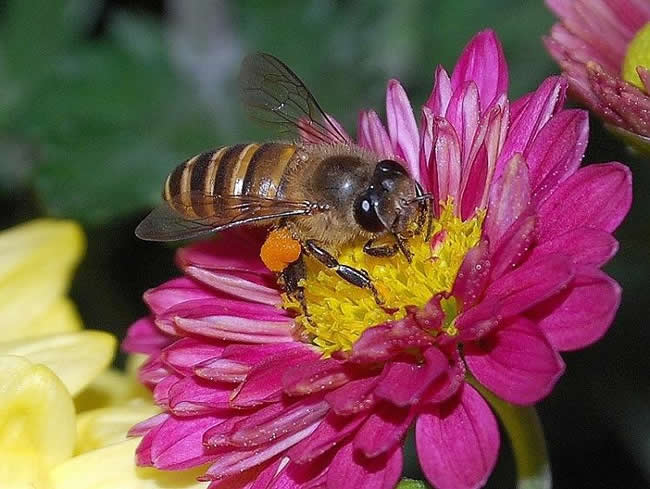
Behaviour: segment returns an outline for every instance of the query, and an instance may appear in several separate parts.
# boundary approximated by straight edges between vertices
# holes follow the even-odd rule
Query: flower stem
[[[517,468],[517,489],[552,489],[552,479],[544,435],[540,420],[534,407],[530,406],[517,406],[509,403],[497,397],[471,378],[470,383],[481,392],[483,396],[490,404],[500,419],[511,441]]]
[[[428,489],[429,485],[428,487],[424,482],[417,480],[403,478],[396,488],[397,489]]]

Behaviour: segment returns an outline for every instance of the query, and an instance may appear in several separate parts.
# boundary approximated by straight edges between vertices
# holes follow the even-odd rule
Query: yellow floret
[[[303,281],[307,306],[311,317],[309,321],[300,315],[297,320],[326,357],[337,351],[349,350],[365,329],[384,322],[404,318],[407,305],[422,306],[438,293],[451,290],[457,273],[466,253],[479,242],[485,211],[480,211],[473,218],[463,221],[454,214],[454,205],[450,200],[443,204],[440,217],[434,221],[433,236],[433,245],[423,241],[422,235],[409,239],[409,247],[414,256],[410,264],[401,253],[389,258],[372,257],[363,252],[363,243],[357,243],[341,250],[338,255],[339,262],[368,272],[385,303],[379,307],[369,291],[354,286],[341,279],[334,271],[325,268],[319,263],[308,257],[306,261],[307,267],[307,278]],[[300,314],[301,310],[295,302],[285,297],[284,307],[293,309]],[[455,331],[454,323],[444,324],[445,331],[449,334]],[[445,308],[455,309],[455,304],[448,303]]]

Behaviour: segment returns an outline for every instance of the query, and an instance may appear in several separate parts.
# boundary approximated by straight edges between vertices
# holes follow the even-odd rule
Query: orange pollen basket
[[[287,229],[280,228],[270,232],[260,251],[260,256],[263,262],[268,269],[274,272],[281,272],[291,263],[295,261],[300,257],[301,251],[301,247],[299,242],[293,238]]]

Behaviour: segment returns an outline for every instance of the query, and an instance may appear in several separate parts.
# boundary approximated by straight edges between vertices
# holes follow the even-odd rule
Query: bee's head
[[[403,166],[396,161],[387,159],[377,163],[369,186],[356,200],[354,207],[355,220],[365,230],[372,233],[378,233],[389,232],[396,235],[403,234],[418,211],[424,196],[420,185],[409,176]]]

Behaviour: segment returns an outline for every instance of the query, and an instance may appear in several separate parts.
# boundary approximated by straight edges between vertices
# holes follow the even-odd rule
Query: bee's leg
[[[421,235],[426,223],[427,229],[426,233],[424,236],[424,241],[429,241],[432,233],[433,215],[432,194],[425,194],[420,184],[416,183],[416,196],[421,199],[418,205],[418,214],[416,222],[416,228],[413,232],[413,235]],[[427,197],[429,198],[422,198]]]
[[[424,241],[430,241],[432,233],[433,227],[433,202],[430,200],[426,200],[425,205],[423,210],[426,215],[426,222],[427,224],[426,233],[424,237]]]
[[[376,257],[387,257],[394,256],[399,250],[398,244],[389,245],[373,246],[374,244],[375,238],[373,238],[368,241],[364,244],[363,251],[368,255]]]
[[[299,284],[301,279],[305,277],[305,267],[302,255],[299,259],[290,264],[281,272],[279,278],[286,292],[289,296],[298,300],[306,316],[306,309],[304,293],[304,288]]]
[[[408,246],[405,239],[398,233],[394,233],[394,237],[396,241],[396,245],[402,253],[408,262],[408,264],[412,262],[413,255]]]
[[[353,285],[361,288],[365,288],[371,291],[377,304],[381,305],[384,301],[380,298],[379,294],[367,272],[361,269],[357,269],[349,266],[340,264],[335,257],[312,240],[307,240],[303,246],[306,252],[312,256],[328,268],[333,270],[342,278]]]

